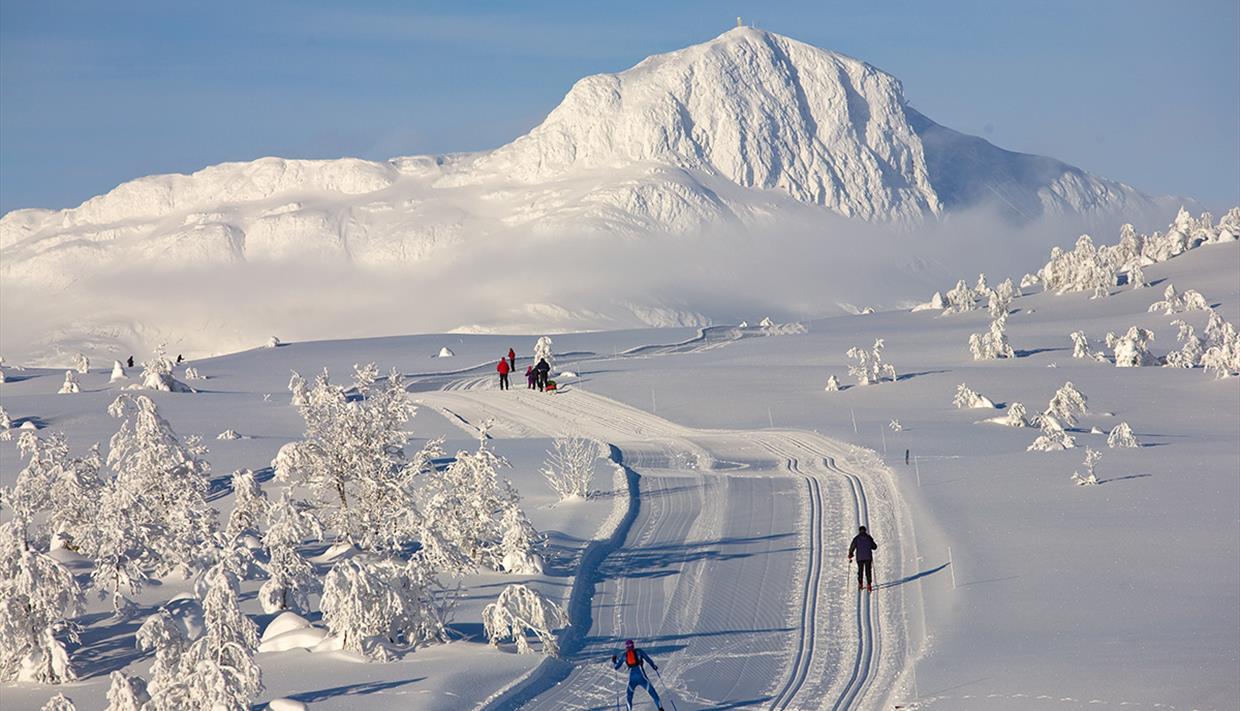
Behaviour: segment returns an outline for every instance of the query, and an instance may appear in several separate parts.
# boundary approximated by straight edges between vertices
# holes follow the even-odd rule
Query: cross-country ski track
[[[780,430],[696,430],[572,386],[554,396],[518,387],[503,393],[494,386],[494,375],[462,372],[430,392],[414,384],[420,402],[450,414],[465,429],[491,419],[490,436],[497,438],[553,436],[573,432],[610,444],[631,508],[610,541],[598,541],[583,555],[569,607],[574,629],[565,636],[560,660],[550,660],[487,704],[486,709],[612,709],[623,704],[623,673],[612,670],[609,659],[626,638],[633,638],[656,659],[663,677],[654,676],[667,708],[688,709],[882,709],[904,670],[906,655],[903,588],[859,593],[844,554],[858,523],[870,525],[883,545],[874,570],[878,580],[894,580],[901,570],[897,500],[886,470],[849,460],[851,447],[811,432]],[[718,340],[701,338],[659,352],[648,348],[623,358],[719,347]],[[634,708],[654,708],[638,689]]]

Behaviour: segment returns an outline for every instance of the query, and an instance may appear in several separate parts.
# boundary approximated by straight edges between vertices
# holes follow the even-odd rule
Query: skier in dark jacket
[[[847,554],[851,564],[855,552],[858,566],[858,588],[872,591],[872,573],[873,551],[879,546],[868,533],[865,526],[859,526],[859,533],[853,538]],[[862,583],[863,573],[867,584]]]
[[[497,365],[496,369],[499,374],[500,385],[500,389],[503,390],[509,389],[509,379],[508,377],[510,369],[507,359],[501,358]]]
[[[510,367],[510,371],[515,372],[515,352],[511,347],[508,352],[508,358]]]
[[[545,390],[550,369],[550,366],[545,359],[540,358],[534,368],[537,375],[536,382],[537,380],[538,389],[541,391]]]
[[[633,640],[625,640],[624,655],[613,655],[612,659],[613,667],[618,670],[622,665],[628,667],[629,675],[626,696],[626,703],[628,711],[632,711],[632,706],[634,692],[637,687],[645,688],[660,711],[664,711],[658,694],[645,671],[644,666],[647,662],[657,672],[658,668],[651,658],[642,650],[635,647]]]
[[[127,360],[127,367],[132,368],[134,367],[134,360],[132,355],[130,355]]]

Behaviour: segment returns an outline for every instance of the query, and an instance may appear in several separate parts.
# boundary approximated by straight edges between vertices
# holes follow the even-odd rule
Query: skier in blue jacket
[[[651,658],[641,649],[635,648],[633,640],[625,640],[625,650],[623,656],[613,655],[612,660],[614,668],[618,670],[623,665],[627,666],[629,670],[626,701],[628,711],[632,711],[632,704],[634,692],[637,687],[645,688],[660,711],[664,711],[657,693],[644,668],[644,664],[648,663],[657,672],[658,668]]]

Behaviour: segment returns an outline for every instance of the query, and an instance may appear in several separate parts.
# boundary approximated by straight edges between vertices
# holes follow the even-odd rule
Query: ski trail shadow
[[[892,581],[876,585],[875,587],[879,589],[900,586],[912,582],[941,571],[948,567],[951,564],[946,562],[936,567],[932,568]]]
[[[1146,473],[1148,474],[1138,474],[1115,477],[1099,480],[1098,483],[1100,485],[1120,481],[1150,477],[1153,475]]]
[[[345,685],[312,691],[290,694],[287,698],[307,703],[313,703],[341,696],[360,696],[392,689],[425,680],[425,676],[400,680],[365,682]]]

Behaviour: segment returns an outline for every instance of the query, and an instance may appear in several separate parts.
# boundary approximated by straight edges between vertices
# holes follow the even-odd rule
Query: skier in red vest
[[[508,357],[510,369],[510,372],[515,372],[515,352],[511,347],[508,352]]]
[[[625,650],[623,656],[613,655],[612,660],[614,668],[618,670],[622,665],[627,666],[629,673],[626,701],[628,711],[632,711],[632,704],[634,692],[637,687],[645,688],[660,711],[664,711],[659,696],[645,671],[644,666],[647,662],[657,672],[658,668],[651,658],[642,650],[635,647],[633,640],[625,640]]]
[[[508,376],[510,371],[510,367],[508,361],[502,357],[497,366],[496,369],[499,374],[500,384],[500,389],[505,390],[509,389],[509,380]]]

